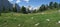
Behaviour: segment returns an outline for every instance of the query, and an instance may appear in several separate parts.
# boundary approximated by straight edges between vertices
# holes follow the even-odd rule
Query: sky
[[[49,4],[49,2],[52,2],[50,1],[55,2],[56,2],[60,3],[60,0],[7,0],[11,2],[10,3],[14,4],[15,3],[19,5],[20,6],[29,6],[29,5],[33,7],[38,7],[42,5],[43,4]]]

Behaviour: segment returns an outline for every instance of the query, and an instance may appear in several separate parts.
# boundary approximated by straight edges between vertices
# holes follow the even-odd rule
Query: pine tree
[[[46,7],[43,3],[39,9],[41,11],[45,11],[46,9]]]
[[[26,9],[23,5],[21,9],[22,13],[27,14]]]
[[[52,9],[53,9],[53,2],[50,2],[49,4],[49,8]]]
[[[17,10],[16,6],[14,7],[13,8],[13,12],[17,12]]]
[[[56,1],[54,4],[54,8],[58,8],[58,3]]]
[[[60,4],[58,5],[59,7],[60,9]]]

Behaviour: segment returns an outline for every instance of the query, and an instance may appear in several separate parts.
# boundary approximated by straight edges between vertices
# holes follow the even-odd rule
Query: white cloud
[[[20,3],[22,1],[18,0],[16,2],[16,3]]]
[[[10,1],[14,1],[12,0],[7,0]]]
[[[28,3],[30,1],[28,0],[23,0]]]

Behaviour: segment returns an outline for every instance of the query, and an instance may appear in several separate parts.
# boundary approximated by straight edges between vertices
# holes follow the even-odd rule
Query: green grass
[[[56,27],[60,27],[60,24],[57,22],[60,21],[60,13],[56,13],[48,14],[37,14],[39,13],[33,14],[27,14],[15,13],[2,13],[2,16],[0,16],[0,27]],[[47,19],[50,19],[50,21],[45,20]],[[36,24],[39,23],[37,26],[34,24]],[[17,25],[21,24],[20,25],[20,26]],[[32,18],[33,16],[33,20]]]

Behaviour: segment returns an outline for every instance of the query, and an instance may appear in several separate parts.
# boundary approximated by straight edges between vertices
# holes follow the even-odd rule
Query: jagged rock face
[[[5,10],[9,10],[9,7],[12,12],[13,10],[13,4],[12,4],[7,0],[0,0],[0,12],[2,9],[4,5]],[[17,4],[15,4],[16,8],[17,8],[17,12],[21,11],[20,10],[20,6]]]
[[[3,4],[5,7],[5,9],[10,8],[12,11],[13,5],[14,4],[12,4],[7,0],[3,0]]]
[[[2,5],[2,0],[0,0],[0,8]]]
[[[5,9],[10,8],[12,11],[13,5],[14,4],[12,4],[7,0],[0,0],[0,5],[0,9],[3,9],[1,7],[3,7],[4,5]]]
[[[1,13],[2,5],[2,0],[0,0],[0,11]]]
[[[17,4],[15,4],[17,9],[17,12],[20,12],[20,6]]]

